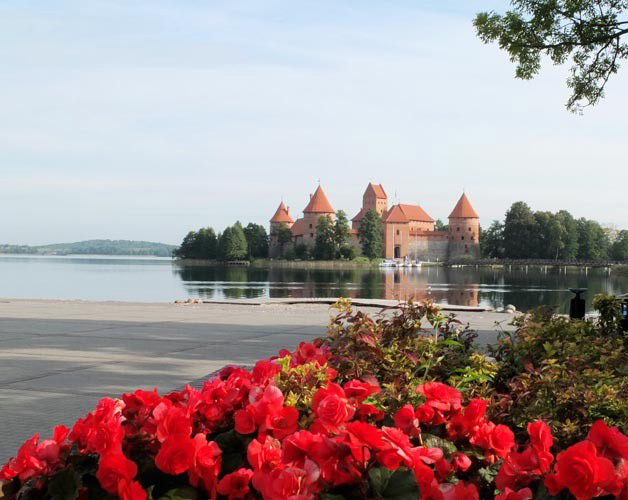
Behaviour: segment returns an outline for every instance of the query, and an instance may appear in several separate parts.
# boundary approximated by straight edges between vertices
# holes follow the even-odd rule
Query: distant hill
[[[120,240],[89,240],[71,243],[60,243],[36,246],[18,245],[6,245],[0,244],[0,254],[28,254],[51,255],[88,254],[111,255],[144,255],[151,256],[170,257],[176,246],[160,243],[142,241]]]

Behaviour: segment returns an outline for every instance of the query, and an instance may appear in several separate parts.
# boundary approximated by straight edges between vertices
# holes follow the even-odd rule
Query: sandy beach
[[[58,423],[69,425],[92,409],[96,401],[104,396],[115,396],[139,388],[169,391],[201,378],[228,364],[250,364],[258,359],[275,355],[280,348],[294,348],[298,343],[322,336],[333,312],[327,304],[297,304],[252,302],[187,304],[0,299],[0,417],[3,424],[0,430],[0,462],[15,452],[24,440],[38,431],[45,438]],[[455,312],[460,320],[479,330],[478,342],[485,344],[496,339],[495,321],[507,324],[513,316],[489,311],[464,310]],[[377,313],[380,307],[366,307],[371,313]]]

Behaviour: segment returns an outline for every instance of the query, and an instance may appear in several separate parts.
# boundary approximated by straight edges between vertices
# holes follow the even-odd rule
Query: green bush
[[[471,397],[489,394],[493,375],[498,370],[496,365],[474,350],[475,333],[456,320],[453,315],[443,316],[438,308],[429,302],[386,309],[384,313],[374,318],[360,311],[351,311],[348,301],[340,301],[336,306],[342,311],[331,323],[327,337],[317,342],[328,346],[331,352],[331,363],[340,373],[338,381],[342,383],[356,378],[364,380],[375,378],[382,383],[382,392],[377,405],[383,409],[393,411],[403,404],[410,402],[417,405],[421,397],[415,392],[408,392],[419,384],[432,380],[450,384]]]
[[[514,321],[518,329],[513,333],[501,333],[497,346],[490,350],[501,366],[494,382],[501,404],[493,406],[493,415],[523,433],[528,422],[539,419],[545,420],[551,427],[554,435],[562,445],[567,446],[585,437],[591,424],[602,417],[609,425],[618,426],[622,432],[628,432],[628,366],[627,339],[619,330],[615,321],[612,300],[606,297],[597,297],[594,305],[601,308],[598,319],[574,320],[553,314],[547,310],[538,310]]]
[[[369,257],[361,256],[357,256],[352,259],[355,263],[367,265],[371,263],[371,261],[367,258]]]

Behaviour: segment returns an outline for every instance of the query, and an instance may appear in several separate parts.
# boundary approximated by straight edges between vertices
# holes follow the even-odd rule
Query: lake
[[[348,297],[397,299],[430,297],[440,304],[498,307],[513,304],[522,311],[541,305],[554,305],[566,313],[571,293],[565,290],[571,287],[589,287],[586,297],[588,307],[594,294],[601,292],[617,294],[628,292],[628,277],[614,274],[603,268],[592,269],[562,268],[494,269],[486,267],[468,267],[458,268],[430,267],[395,270],[364,269],[326,270],[315,269],[222,267],[179,267],[168,258],[105,256],[60,256],[0,255],[0,298],[29,298],[140,301],[171,301],[190,298],[217,299],[276,297]]]

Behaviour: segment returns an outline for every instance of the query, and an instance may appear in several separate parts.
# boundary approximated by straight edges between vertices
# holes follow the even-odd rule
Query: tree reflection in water
[[[628,277],[615,275],[602,268],[589,270],[556,268],[503,269],[471,266],[462,268],[436,267],[411,268],[390,270],[372,269],[313,269],[277,267],[269,268],[218,266],[182,266],[176,265],[172,268],[182,281],[190,296],[208,299],[224,299],[269,297],[274,298],[346,297],[353,298],[418,299],[432,298],[436,303],[472,306],[502,307],[512,303],[520,310],[527,310],[542,305],[556,306],[558,311],[567,312],[570,295],[567,289],[571,287],[588,287],[587,303],[589,307],[594,294],[601,292],[618,294],[628,292]]]

